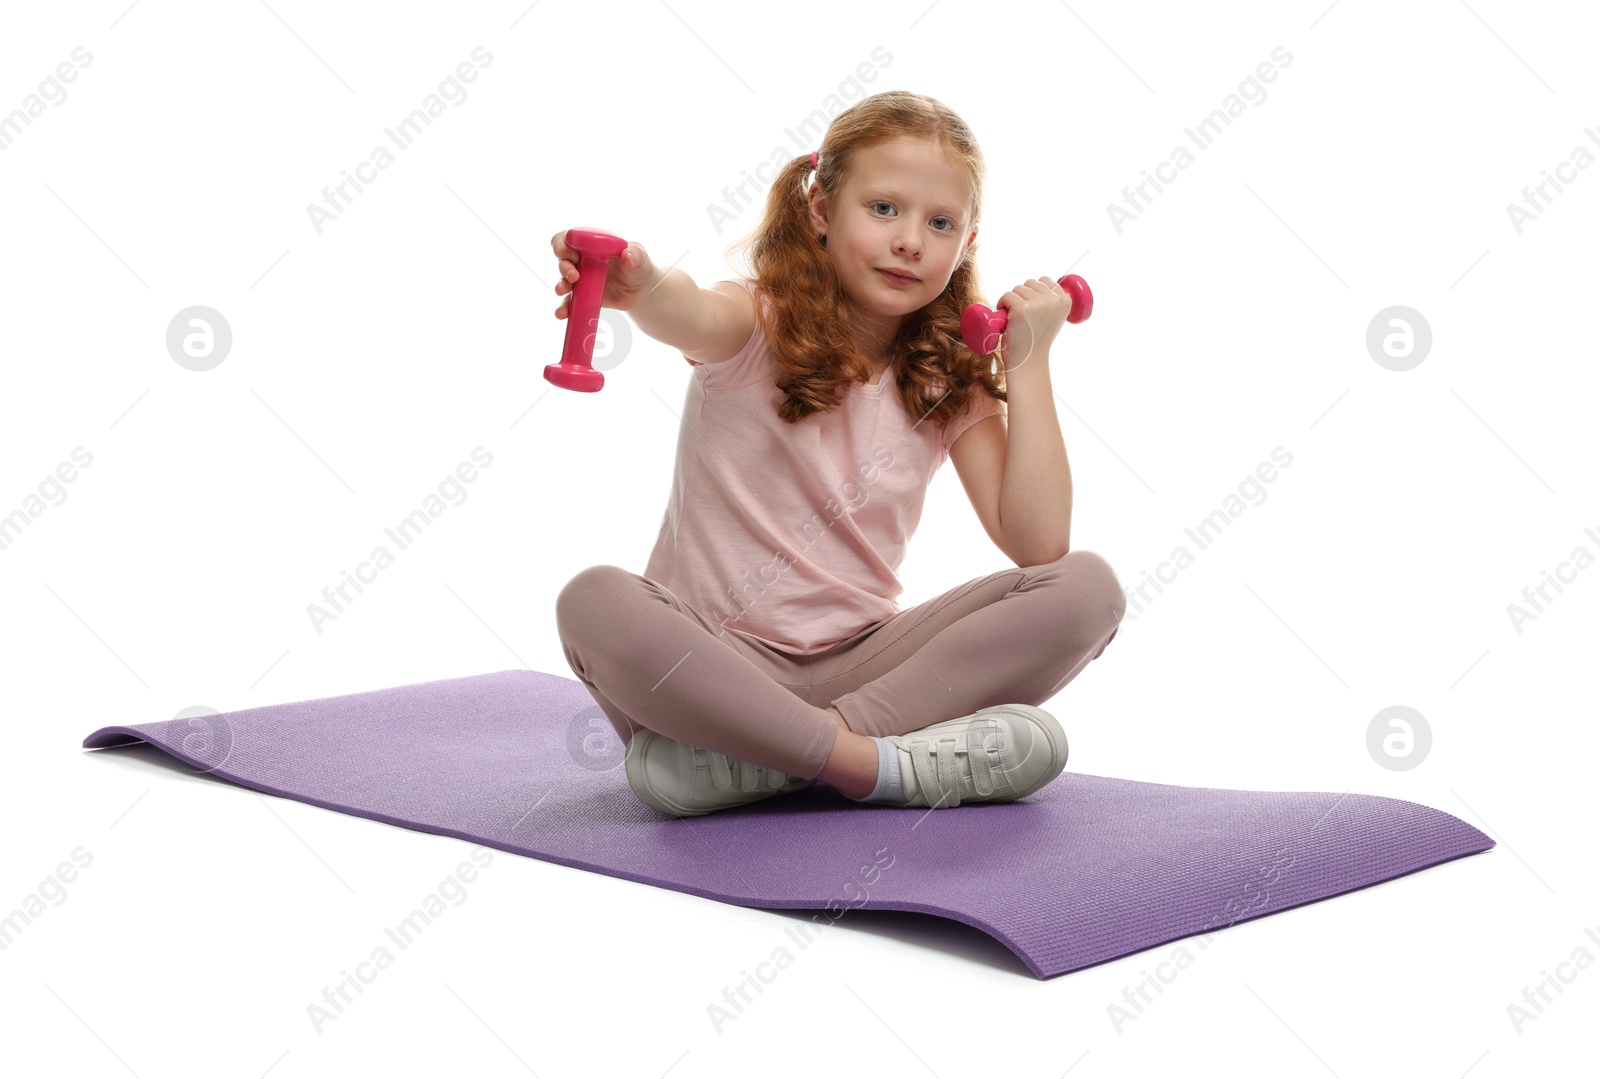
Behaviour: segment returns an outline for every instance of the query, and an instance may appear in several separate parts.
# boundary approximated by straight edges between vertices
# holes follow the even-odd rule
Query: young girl
[[[1049,377],[1049,349],[1072,304],[1055,280],[1038,277],[999,298],[1010,319],[995,363],[962,343],[959,317],[969,303],[984,302],[974,258],[985,165],[968,125],[938,100],[898,90],[868,97],[834,119],[819,151],[790,161],[775,177],[758,230],[738,247],[750,249],[754,276],[702,290],[679,269],[660,270],[637,243],[609,263],[603,301],[694,364],[681,417],[671,498],[644,575],[603,564],[580,571],[557,596],[557,622],[567,660],[625,743],[627,779],[640,800],[671,815],[692,817],[825,782],[855,801],[932,808],[1020,799],[1059,776],[1068,758],[1064,731],[1041,705],[1075,677],[1115,637],[1126,601],[1110,565],[1092,551],[1068,551],[1072,485]],[[896,573],[919,520],[928,482],[949,457],[987,533],[1017,568],[978,578],[902,612]],[[551,239],[561,275],[554,292],[568,295],[579,273],[563,232]]]

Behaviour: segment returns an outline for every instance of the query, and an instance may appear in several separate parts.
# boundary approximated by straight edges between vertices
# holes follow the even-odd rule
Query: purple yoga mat
[[[494,848],[744,906],[813,909],[832,920],[860,907],[931,913],[975,926],[1004,943],[1041,979],[1349,891],[1495,846],[1489,837],[1451,814],[1398,799],[1358,794],[1242,791],[1164,785],[1068,772],[1024,801],[933,810],[859,804],[823,785],[697,818],[669,818],[637,800],[626,783],[621,742],[581,682],[537,671],[511,670],[194,718],[100,728],[82,742],[87,749],[148,742],[190,765],[246,787],[414,829],[471,840]]]

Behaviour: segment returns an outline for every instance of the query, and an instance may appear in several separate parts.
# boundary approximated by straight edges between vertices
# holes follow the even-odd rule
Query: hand
[[[1072,309],[1072,299],[1054,278],[1040,277],[1025,282],[999,299],[998,306],[1007,311],[1007,324],[999,345],[1006,372],[1017,369],[1035,352],[1045,353],[1059,333]]]
[[[654,288],[661,274],[640,244],[630,242],[620,257],[609,259],[600,307],[627,310],[636,304]],[[552,237],[551,246],[558,259],[559,279],[554,290],[559,295],[568,296],[579,276],[578,253],[566,246],[566,234],[564,230]],[[557,320],[569,317],[571,301],[566,298],[554,313]]]

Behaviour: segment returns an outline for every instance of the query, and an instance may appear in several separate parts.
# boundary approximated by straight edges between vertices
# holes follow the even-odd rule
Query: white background
[[[1581,546],[1598,553],[1593,312],[1599,169],[1588,168],[1518,233],[1506,211],[1600,129],[1592,11],[1582,4],[973,4],[544,3],[538,4],[115,3],[5,6],[0,29],[0,114],[18,107],[80,45],[94,60],[1,154],[0,514],[12,513],[81,445],[94,459],[0,556],[8,774],[0,911],[19,905],[79,846],[94,860],[0,955],[5,1059],[83,1075],[618,1074],[1156,1075],[1214,1060],[1245,1076],[1515,1076],[1591,1069],[1600,969],[1587,968],[1519,1034],[1506,1008],[1600,931],[1593,843],[1597,570],[1589,567],[1518,631],[1507,609]],[[570,676],[555,632],[554,596],[585,565],[643,567],[664,510],[687,364],[642,333],[596,395],[555,390],[541,373],[561,352],[551,235],[576,224],[616,231],[705,284],[734,275],[722,252],[759,220],[756,206],[717,227],[707,210],[772,155],[810,152],[800,124],[894,87],[936,96],[972,125],[990,165],[980,267],[994,294],[1034,276],[1083,273],[1098,297],[1092,320],[1062,329],[1051,373],[1074,479],[1073,546],[1102,553],[1132,588],[1183,544],[1197,557],[1050,706],[1070,732],[1073,772],[1200,786],[1391,795],[1456,814],[1499,840],[1495,850],[1227,930],[1120,1032],[1106,1010],[1177,944],[1042,982],[985,934],[938,919],[854,912],[718,1033],[705,1010],[806,916],[749,910],[499,852],[454,909],[319,1034],[305,1011],[467,856],[470,845],[259,794],[194,773],[152,749],[81,751],[91,730],[524,667]],[[902,608],[1004,567],[948,467],[938,474],[903,572]],[[481,444],[495,460],[426,534],[320,634],[306,609]],[[494,58],[453,107],[319,235],[305,212],[481,44]],[[1107,212],[1281,46],[1294,57],[1251,106],[1119,235]],[[1433,350],[1411,371],[1388,371],[1366,349],[1368,323],[1391,305],[1411,306],[1432,325]],[[165,348],[173,315],[199,303],[223,313],[234,344],[215,370],[186,371]],[[1426,716],[1434,746],[1415,769],[1382,768],[1367,751],[1368,721],[1395,703]],[[1282,446],[1294,462],[1203,552],[1185,535]]]

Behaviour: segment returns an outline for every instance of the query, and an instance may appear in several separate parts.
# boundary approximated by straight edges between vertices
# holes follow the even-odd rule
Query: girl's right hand
[[[601,302],[602,307],[625,311],[634,306],[654,288],[658,280],[658,270],[640,245],[630,242],[620,257],[609,258]],[[579,254],[566,245],[566,230],[552,236],[552,249],[558,259],[559,279],[554,290],[558,295],[569,296],[579,276]],[[555,311],[555,318],[564,319],[570,315],[571,301],[568,297]]]

